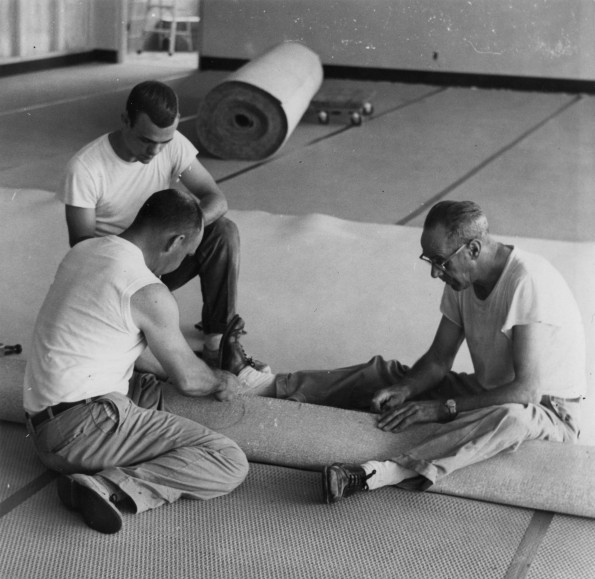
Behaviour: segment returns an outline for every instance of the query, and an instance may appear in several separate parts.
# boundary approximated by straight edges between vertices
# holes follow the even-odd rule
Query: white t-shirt
[[[115,236],[84,240],[69,251],[59,266],[54,280],[38,315],[34,331],[31,351],[26,367],[24,387],[24,407],[27,412],[34,413],[61,402],[72,402],[116,391],[126,396],[135,361],[147,345],[144,336],[133,321],[130,308],[130,298],[145,285],[163,283],[147,268],[141,250],[132,243]]]
[[[568,286],[560,273],[543,257],[513,248],[500,278],[487,299],[483,300],[478,299],[472,287],[458,293],[446,285],[444,290],[441,305],[441,313],[457,325],[463,328],[473,363],[476,379],[483,388],[490,389],[506,384],[514,379],[512,348],[512,330],[514,326],[533,324],[547,324],[552,326],[551,342],[543,352],[541,362],[547,370],[548,382],[541,394],[572,398],[584,395],[586,388],[586,350],[583,324],[578,306]]]
[[[119,234],[129,226],[146,200],[155,192],[169,188],[175,183],[196,157],[198,151],[186,137],[176,131],[172,140],[147,164],[123,161],[115,152],[106,134],[91,142],[78,152],[68,163],[62,186],[56,196],[67,205],[84,208],[94,208],[96,212],[96,236]]]

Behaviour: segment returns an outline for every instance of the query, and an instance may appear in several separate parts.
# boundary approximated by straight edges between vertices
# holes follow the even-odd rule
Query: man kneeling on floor
[[[577,304],[562,276],[543,258],[496,241],[489,235],[487,219],[481,209],[472,202],[442,201],[433,207],[426,218],[421,239],[421,259],[430,265],[431,276],[445,282],[441,305],[442,317],[430,349],[411,368],[377,357],[362,365],[330,371],[309,371],[265,377],[253,394],[353,409],[371,409],[380,414],[377,426],[386,431],[398,432],[416,423],[438,423],[433,435],[403,454],[386,461],[369,461],[362,465],[334,464],[323,468],[324,501],[333,503],[356,492],[390,485],[423,490],[453,471],[515,448],[525,440],[540,439],[561,442],[575,442],[579,435],[579,405],[586,388],[584,331]],[[474,367],[473,375],[450,371],[463,340],[467,341]]]
[[[118,532],[123,521],[118,507],[126,506],[138,513],[183,498],[208,499],[229,493],[243,481],[249,469],[245,455],[234,442],[192,421],[163,411],[162,388],[174,386],[188,397],[213,395],[220,400],[228,400],[239,387],[239,379],[229,372],[210,368],[193,353],[180,331],[177,302],[158,276],[176,269],[186,257],[194,254],[203,236],[204,222],[199,203],[192,195],[170,189],[154,193],[142,207],[132,225],[121,234],[85,240],[71,249],[60,265],[54,281],[38,315],[25,375],[24,394],[27,427],[41,461],[49,468],[63,474],[58,480],[58,496],[68,508],[80,510],[87,525],[104,533]],[[143,359],[147,344],[154,356]],[[167,385],[156,377],[168,377]],[[152,369],[153,373],[141,373],[141,369]]]

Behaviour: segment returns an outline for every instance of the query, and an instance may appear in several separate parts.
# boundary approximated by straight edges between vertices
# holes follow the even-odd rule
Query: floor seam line
[[[21,114],[61,105],[81,101],[87,100],[91,98],[104,96],[113,94],[124,90],[128,90],[135,85],[131,84],[128,86],[124,86],[106,91],[62,99],[57,100],[44,103],[39,103],[5,111],[0,112],[0,117]],[[187,75],[173,75],[173,76],[164,77],[160,82],[169,82],[187,77]]]
[[[22,504],[41,490],[57,477],[57,473],[47,470],[46,471],[31,481],[14,493],[0,503],[0,519]]]
[[[520,542],[503,579],[522,579],[526,578],[530,568],[547,533],[554,516],[554,512],[540,511],[535,511]]]
[[[290,152],[266,159],[235,172],[215,180],[217,184],[223,183],[270,163],[290,156],[298,151]],[[401,104],[397,106],[372,116],[367,122],[371,122],[378,118],[397,111],[422,101],[426,98],[431,97],[448,89],[445,87],[439,87],[438,89],[430,92],[419,97]],[[330,133],[307,142],[298,150],[302,150],[350,130],[358,127],[351,125],[347,125]],[[191,120],[191,117],[185,117],[184,121]]]
[[[581,95],[576,96],[515,139],[488,157],[450,185],[427,200],[406,216],[395,223],[397,225],[405,225],[458,187],[480,172],[498,158],[505,154],[515,146],[537,131],[559,115],[582,99]]]

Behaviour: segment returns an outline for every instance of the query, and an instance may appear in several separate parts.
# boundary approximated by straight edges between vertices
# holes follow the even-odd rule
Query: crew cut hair
[[[484,239],[489,233],[489,228],[487,219],[482,209],[475,203],[471,201],[459,201],[445,200],[434,205],[427,214],[424,224],[424,229],[429,230],[437,226],[441,226],[445,227],[448,239],[461,243],[469,242],[474,239]]]
[[[153,193],[141,207],[132,225],[134,227],[142,227],[149,226],[162,231],[167,231],[177,234],[188,234],[201,231],[204,226],[204,216],[197,198],[188,192],[170,188]]]
[[[130,122],[131,126],[134,126],[139,114],[143,113],[147,114],[151,121],[160,128],[170,127],[175,121],[179,111],[178,98],[175,92],[168,86],[158,81],[152,80],[148,80],[136,85],[129,94],[126,105],[126,109]]]

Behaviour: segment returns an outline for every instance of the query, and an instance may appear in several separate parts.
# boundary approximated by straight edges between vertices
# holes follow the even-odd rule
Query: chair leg
[[[170,32],[169,44],[168,51],[170,56],[174,55],[175,49],[176,35],[177,29],[177,25],[175,13],[172,18]]]

